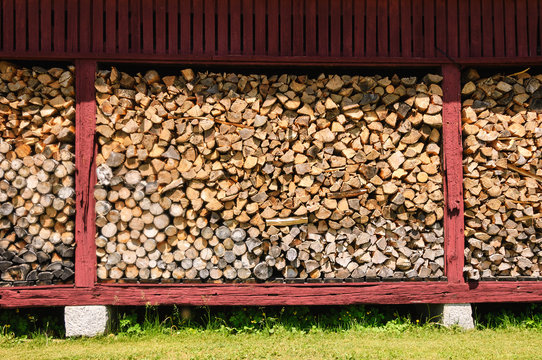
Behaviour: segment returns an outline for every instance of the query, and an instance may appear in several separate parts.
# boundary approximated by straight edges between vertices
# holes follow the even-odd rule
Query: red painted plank
[[[293,0],[293,26],[292,30],[293,34],[293,56],[300,56],[304,54],[305,35],[304,22],[304,4],[303,0]]]
[[[168,44],[167,46],[168,54],[177,54],[178,52],[179,31],[178,12],[178,0],[168,0],[167,3],[168,30]]]
[[[493,0],[482,0],[482,31],[483,37],[482,52],[483,56],[494,56],[493,41],[494,36],[493,31],[493,23],[494,25],[493,16]]]
[[[96,121],[95,95],[94,82],[96,67],[96,62],[91,60],[77,60],[75,64],[76,68],[75,84],[76,98],[76,167],[77,171],[76,182],[76,223],[75,276],[75,286],[80,287],[93,287],[96,281],[96,252],[94,235],[95,231],[95,203],[93,194],[96,181],[95,163],[96,151],[94,140]]]
[[[317,1],[315,0],[306,0],[305,5],[306,7],[305,12],[306,12],[305,16],[306,20],[305,29],[305,51],[307,56],[313,56],[317,54],[317,36],[316,38],[317,30],[317,9],[316,11]]]
[[[467,14],[470,12],[469,1],[467,0],[458,0],[459,4],[459,56],[462,57],[470,57],[470,48],[469,35],[470,37],[469,28],[469,18],[463,14]]]
[[[142,24],[142,49],[143,53],[150,54],[154,52],[154,38],[153,15],[153,2],[146,0],[142,0],[141,14]]]
[[[389,0],[389,55],[392,57],[397,57],[401,56],[401,51],[400,40],[401,42],[400,33],[400,24],[402,15],[400,11],[400,0]]]
[[[318,42],[318,55],[323,56],[329,56],[329,0],[318,0],[317,3],[318,6],[317,11],[317,20]]]
[[[79,51],[79,43],[78,30],[79,14],[79,10],[78,6],[79,4],[78,0],[67,0],[67,51],[70,52],[75,53]]]
[[[506,56],[509,57],[513,56],[517,56],[516,41],[516,16],[515,5],[514,1],[504,0],[505,8],[505,20],[504,25],[505,29],[506,49]]]
[[[14,23],[14,0],[4,0],[2,4],[3,6],[3,35],[2,33],[3,41],[3,51],[12,51],[14,48],[14,36],[15,32]]]
[[[279,50],[279,4],[278,0],[267,0],[267,13],[268,17],[267,24],[267,40],[268,44],[267,55],[272,56],[276,56],[280,55]]]
[[[140,53],[142,48],[141,41],[141,0],[130,0],[130,51],[134,53]]]
[[[436,36],[435,41],[435,55],[442,58],[447,50],[447,35],[448,31],[447,24],[447,4],[446,0],[436,0],[435,5],[435,12],[436,16],[435,29]]]
[[[342,30],[342,55],[346,57],[351,57],[353,54],[353,7],[352,0],[342,0],[342,19],[343,23]]]
[[[412,56],[412,31],[413,31],[411,19],[412,9],[412,0],[400,0],[400,10],[401,14],[400,18],[401,34],[401,54],[404,58],[408,58]]]
[[[28,48],[29,52],[35,52],[39,51],[40,46],[39,35],[40,37],[39,22],[39,0],[28,0],[28,9],[31,9],[28,12]]]
[[[241,16],[242,12],[241,1],[243,0],[230,0],[230,53],[232,54],[241,55],[241,29],[242,25]]]
[[[528,56],[529,51],[528,46],[527,20],[528,19],[527,8],[526,0],[516,0],[516,18],[517,40],[517,56],[523,57]]]
[[[476,282],[455,285],[439,282],[370,283],[348,284],[196,284],[170,285],[127,285],[117,284],[113,285],[99,284],[92,288],[76,288],[64,285],[27,287],[23,288],[0,288],[0,307],[10,308],[40,306],[97,305],[148,305],[166,304],[220,306],[247,305],[267,306],[278,305],[317,305],[380,304],[454,303],[511,302],[542,302],[542,283],[534,281],[511,282],[505,281],[493,281],[491,282]]]
[[[187,54],[191,52],[191,0],[180,0],[180,5],[179,9],[180,13],[180,54]]]
[[[286,56],[292,56],[292,0],[280,0],[280,4],[279,8],[280,14],[280,39],[279,44],[280,50],[280,54]]]
[[[481,12],[481,0],[471,0],[470,5],[470,56],[477,57],[482,56],[482,35]]]
[[[130,27],[129,18],[129,0],[118,0],[118,33],[117,37],[118,49],[119,53],[128,53],[129,49],[129,31]]]
[[[461,123],[461,72],[455,64],[448,64],[442,66],[443,84],[443,126],[442,130],[444,162],[445,204],[444,228],[445,234],[445,273],[450,283],[463,283],[464,247],[464,222],[462,152]]]
[[[193,14],[192,33],[193,55],[199,55],[203,54],[204,48],[203,49],[204,36],[204,15],[203,0],[193,0]]]
[[[366,30],[365,35],[366,49],[365,54],[370,57],[377,55],[377,9],[376,4],[377,0],[367,0],[366,5]]]
[[[78,44],[80,53],[87,53],[87,54],[91,52],[91,31],[88,30],[91,29],[91,18],[90,14],[92,14],[91,1],[89,0],[78,0],[80,17],[78,23],[78,36],[79,42]],[[83,16],[84,13],[87,16]]]
[[[528,37],[528,56],[537,56],[537,48],[538,26],[538,20],[539,22],[538,13],[539,9],[538,8],[539,5],[537,0],[528,0],[527,5],[527,11],[528,17],[527,15]]]
[[[105,52],[111,54],[116,53],[117,44],[116,37],[117,33],[116,28],[116,11],[117,7],[116,0],[107,0],[105,3],[105,35],[106,33],[105,42]]]
[[[378,45],[377,43],[378,51],[378,55],[387,57],[389,52],[388,49],[388,5],[387,0],[378,0],[377,3],[377,13],[378,11],[377,25]]]
[[[53,0],[54,19],[53,28],[53,48],[55,52],[65,52],[65,38],[66,34],[65,23],[65,4],[64,0]]]
[[[412,29],[413,51],[413,56],[418,57],[423,57],[424,44],[423,27],[423,5],[422,0],[413,0],[412,5],[412,16],[413,20]]]
[[[447,22],[446,31],[447,37],[446,41],[447,45],[445,49],[447,50],[447,54],[454,59],[458,57],[459,53],[458,40],[459,35],[458,20],[458,0],[447,0]]]
[[[253,18],[254,14],[254,7],[253,0],[242,0],[243,18],[243,48],[242,50],[244,55],[250,55],[254,54],[254,22]]]
[[[504,4],[504,0],[493,0],[493,29],[494,51],[494,56],[501,57],[505,56],[505,30],[504,23],[505,25]]]
[[[329,40],[330,44],[329,48],[330,50],[330,55],[334,57],[339,57],[341,54],[341,43],[343,39],[341,37],[341,1],[337,0],[330,3],[330,36]]]
[[[366,10],[365,5],[365,0],[353,0],[354,24],[354,56],[357,57],[364,56],[365,52],[365,14]]]
[[[266,54],[266,40],[267,36],[266,31],[266,0],[255,0],[254,3],[255,20],[254,27],[255,28],[254,37],[255,51],[253,52],[257,55],[262,55]]]
[[[434,29],[435,31],[434,18],[434,4],[433,0],[424,0],[424,53],[425,57],[435,57],[435,36]]]
[[[165,54],[166,52],[167,37],[166,32],[166,14],[167,0],[155,0],[155,36],[155,52],[158,54]]]
[[[27,43],[26,39],[27,33],[27,21],[26,0],[16,0],[15,3],[15,48],[17,52],[25,52],[27,48]]]
[[[204,22],[205,36],[204,52],[208,55],[214,55],[216,52],[216,48],[218,48],[218,54],[225,55],[228,53],[228,16],[227,1],[204,0]],[[218,40],[215,36],[215,25],[216,27],[216,32],[218,35]],[[219,18],[215,24],[215,15]]]
[[[104,50],[103,46],[104,44],[103,38],[104,34],[103,14],[103,0],[94,0],[92,3],[93,8],[92,15],[92,49],[93,53],[102,53]]]

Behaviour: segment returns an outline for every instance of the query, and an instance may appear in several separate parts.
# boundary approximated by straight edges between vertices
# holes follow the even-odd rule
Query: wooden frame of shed
[[[73,61],[76,66],[76,238],[75,281],[74,285],[59,285],[0,288],[0,307],[88,305],[133,305],[156,304],[217,305],[310,305],[376,303],[388,304],[413,303],[519,302],[542,301],[542,282],[529,278],[504,281],[466,282],[463,277],[464,249],[463,191],[461,121],[461,70],[462,66],[529,65],[542,64],[542,0],[0,0],[0,58],[8,60],[55,61]],[[126,62],[241,66],[252,65],[351,67],[439,67],[444,78],[443,134],[445,209],[445,274],[448,281],[419,281],[385,282],[213,284],[209,283],[153,284],[114,284],[96,283],[95,219],[93,191],[95,182],[95,100],[94,77],[99,62],[122,63]]]

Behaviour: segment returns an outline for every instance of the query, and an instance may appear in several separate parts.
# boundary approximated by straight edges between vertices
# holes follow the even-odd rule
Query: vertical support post
[[[96,60],[77,60],[75,64],[76,68],[75,84],[76,100],[76,140],[75,144],[76,180],[76,238],[75,261],[75,287],[93,287],[96,281],[96,268],[95,227],[95,203],[93,195],[93,189],[96,182],[95,161],[96,156],[95,137],[96,122],[95,117],[96,110],[95,105],[95,92],[94,83],[96,68]]]
[[[455,64],[446,64],[442,66],[443,84],[443,158],[445,205],[444,213],[445,261],[445,272],[449,283],[455,284],[464,282],[463,274],[464,258],[464,217],[463,182],[462,151],[461,124],[461,71]]]

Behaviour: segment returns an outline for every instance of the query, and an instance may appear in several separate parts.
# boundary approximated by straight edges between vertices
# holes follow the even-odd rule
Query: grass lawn
[[[183,330],[168,334],[144,334],[137,336],[117,335],[91,339],[78,339],[66,340],[39,338],[32,340],[0,338],[0,360],[17,359],[191,359],[415,359],[541,359],[542,330],[513,328],[505,329],[490,329],[469,331],[451,330],[423,327],[411,327],[407,329],[369,329],[338,331],[310,331],[306,333],[300,332],[279,330],[272,334],[264,332],[232,335],[221,331],[205,330]]]

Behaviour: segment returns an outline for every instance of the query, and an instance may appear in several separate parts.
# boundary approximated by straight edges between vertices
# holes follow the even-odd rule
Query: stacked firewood
[[[75,112],[73,67],[44,69],[40,67],[24,68],[5,62],[0,62],[0,285],[44,284],[71,281],[73,277],[75,192],[74,187],[74,141],[75,135],[74,124]]]
[[[487,278],[516,276],[539,277],[542,266],[542,143],[542,75],[532,76],[527,72],[481,78],[474,69],[465,74],[465,83],[462,90],[463,100],[462,120],[463,124],[465,224],[466,245],[465,252],[465,273],[468,279],[477,280]]]
[[[442,92],[439,75],[425,75],[421,81],[417,77],[347,76],[246,75],[230,73],[197,73],[190,69],[182,70],[180,75],[161,76],[154,70],[132,76],[114,69],[98,71],[95,86],[97,93],[97,139],[98,143],[96,201],[98,278],[107,281],[141,280],[168,281],[187,280],[227,281],[289,279],[337,279],[389,278],[404,279],[438,278],[443,276],[443,195],[440,162]]]

